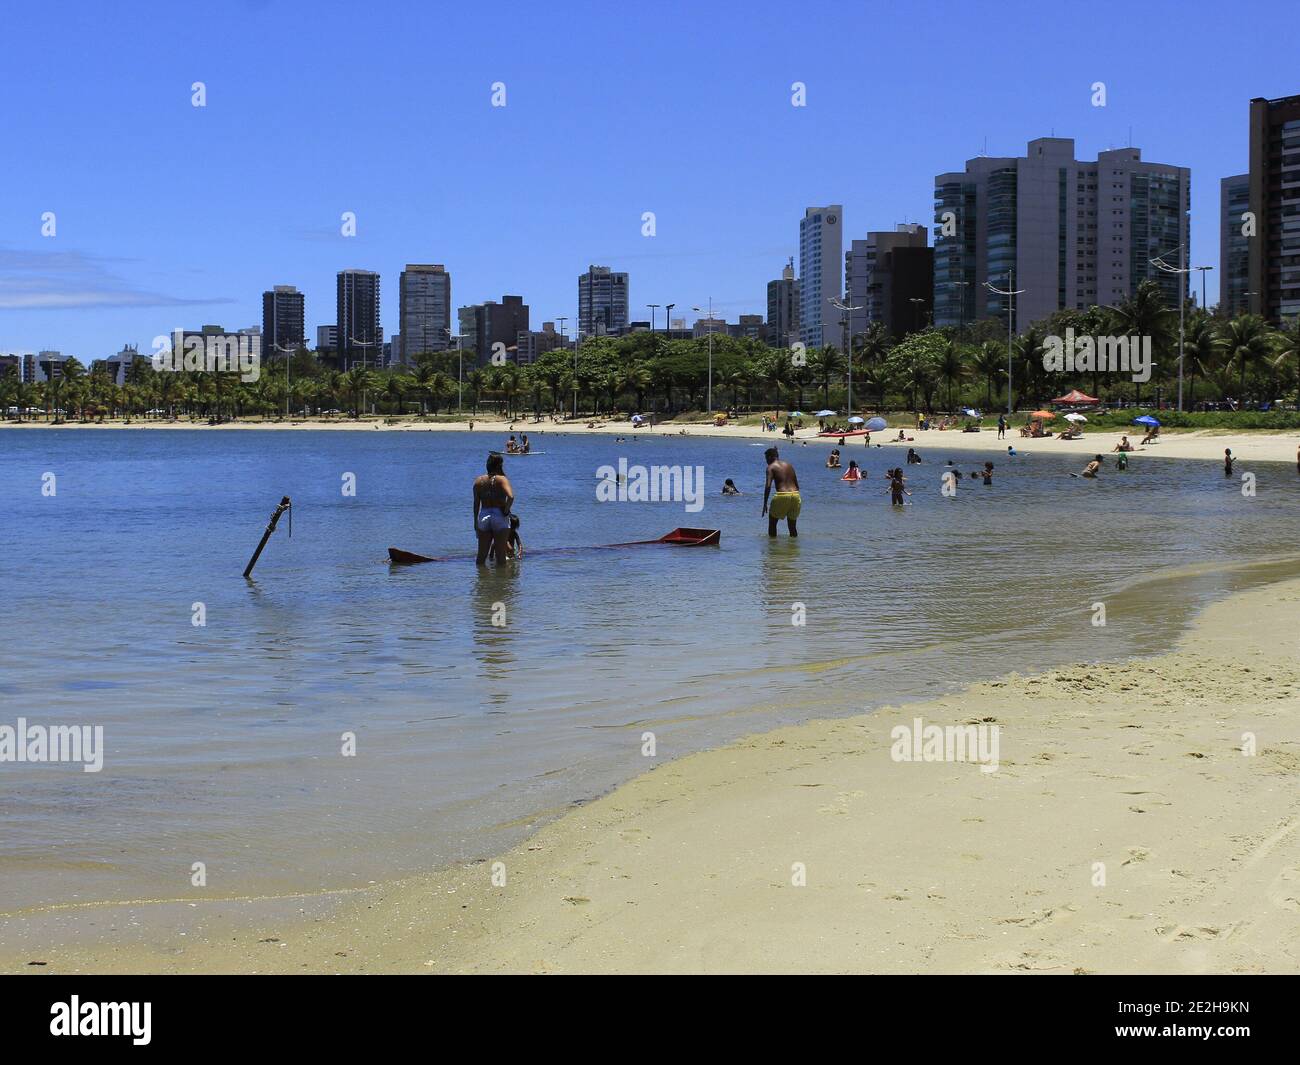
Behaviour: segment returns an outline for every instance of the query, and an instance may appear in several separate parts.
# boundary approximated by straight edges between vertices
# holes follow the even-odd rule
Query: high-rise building
[[[606,266],[590,265],[588,271],[578,278],[579,337],[621,333],[627,331],[629,320],[629,275],[625,272],[615,272]]]
[[[346,270],[338,273],[336,302],[337,316],[337,346],[341,367],[346,370],[355,365],[378,366],[382,359],[383,338],[380,310],[380,277],[378,273],[362,270]]]
[[[263,293],[263,304],[261,333],[263,350],[268,358],[278,357],[277,347],[293,351],[305,343],[306,332],[305,321],[305,296],[293,286],[278,285]]]
[[[1250,209],[1250,181],[1248,173],[1221,179],[1220,214],[1220,309],[1233,316],[1249,311],[1250,271],[1250,244],[1252,238],[1246,235],[1249,220],[1247,216]]]
[[[336,351],[338,344],[338,325],[322,325],[317,327],[316,350],[321,351]]]
[[[409,366],[420,353],[444,351],[449,345],[451,320],[451,282],[449,274],[442,264],[408,264],[400,276],[399,289],[400,347],[394,349],[394,360]]]
[[[694,322],[692,336],[696,338],[706,337],[712,334],[719,334],[726,335],[728,331],[728,325],[724,319],[707,317],[701,317]]]
[[[767,327],[762,315],[754,314],[740,314],[736,326],[728,325],[727,330],[730,335],[738,338],[766,342],[767,338]]]
[[[500,303],[493,301],[458,308],[458,318],[463,350],[473,350],[477,356],[477,365],[487,365],[498,355],[506,361],[515,361],[519,355],[517,350],[519,333],[529,331],[529,308],[518,295],[504,295]]]
[[[1249,240],[1249,309],[1276,324],[1300,314],[1300,94],[1275,99],[1254,98],[1250,102],[1249,210],[1254,213],[1257,235]]]
[[[518,335],[516,345],[516,362],[521,365],[530,365],[542,355],[562,347],[562,338],[556,330],[554,322],[543,322],[541,331],[521,330]]]
[[[783,269],[781,278],[769,282],[767,288],[767,317],[768,343],[778,347],[788,348],[800,339],[800,281],[796,278],[792,259]]]
[[[829,206],[808,208],[800,222],[800,340],[809,347],[841,343],[840,312],[829,303],[829,299],[843,297],[842,207],[838,204]]]
[[[941,174],[935,178],[934,320],[937,325],[956,325],[982,317],[1005,318],[1007,299],[984,288],[984,282],[1025,290],[1015,301],[1015,326],[1021,329],[1061,308],[1085,309],[1093,304],[1114,305],[1130,297],[1144,279],[1157,280],[1170,307],[1188,290],[1186,276],[1164,272],[1150,263],[1159,256],[1176,266],[1180,244],[1190,249],[1190,171],[1186,168],[1142,161],[1139,149],[1130,147],[1101,152],[1095,162],[1075,160],[1072,138],[1040,138],[1029,143],[1027,157],[970,159],[964,172]]]
[[[850,327],[854,336],[864,332],[872,323],[881,322],[892,335],[902,336],[928,324],[934,296],[934,268],[933,251],[928,245],[928,230],[920,224],[904,223],[896,226],[894,231],[870,231],[865,240],[853,240],[846,256],[846,286],[852,308]]]

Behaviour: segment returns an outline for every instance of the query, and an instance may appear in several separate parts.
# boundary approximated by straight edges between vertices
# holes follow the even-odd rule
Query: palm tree
[[[368,367],[355,365],[343,375],[343,386],[352,397],[354,402],[354,417],[359,419],[363,411],[363,399],[364,393],[375,385],[373,372]]]
[[[384,393],[395,406],[396,414],[400,417],[403,412],[403,403],[404,395],[411,385],[410,379],[399,373],[390,373],[384,387]]]
[[[1244,402],[1246,391],[1246,379],[1247,371],[1264,363],[1273,350],[1274,344],[1269,326],[1259,315],[1245,314],[1228,321],[1222,330],[1223,348],[1226,364],[1238,363],[1239,369],[1239,402]]]
[[[952,392],[954,384],[959,386],[968,373],[968,353],[964,346],[952,336],[944,340],[936,367],[939,378],[947,387],[947,407],[950,412],[954,410]]]
[[[1207,310],[1197,310],[1187,321],[1184,340],[1184,356],[1190,363],[1190,400],[1192,408],[1195,409],[1196,382],[1198,373],[1203,377],[1208,376],[1212,368],[1216,366],[1223,350],[1223,340],[1215,319]]]
[[[482,395],[488,382],[484,372],[481,367],[476,367],[469,372],[465,379],[473,394],[473,403],[472,407],[473,413],[477,415]]]
[[[809,358],[809,366],[815,377],[819,378],[823,389],[823,405],[829,408],[829,388],[832,377],[838,377],[843,374],[848,360],[834,346],[828,345],[813,353]]]
[[[1300,409],[1300,315],[1287,320],[1281,329],[1275,332],[1278,347],[1274,365],[1280,365],[1288,361],[1295,361],[1297,370],[1297,408]]]
[[[1006,349],[1004,345],[992,340],[985,340],[976,351],[972,365],[973,370],[984,378],[986,386],[986,410],[992,408],[992,393],[994,380],[1006,373]]]

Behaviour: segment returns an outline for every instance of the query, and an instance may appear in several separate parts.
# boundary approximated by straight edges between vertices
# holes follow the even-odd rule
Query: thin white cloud
[[[229,297],[183,298],[139,288],[112,271],[110,264],[129,261],[90,255],[77,251],[49,250],[0,249],[0,310],[61,310],[202,305],[236,302]]]

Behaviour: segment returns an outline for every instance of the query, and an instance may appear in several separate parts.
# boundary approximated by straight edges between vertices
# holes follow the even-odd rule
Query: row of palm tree
[[[136,361],[119,387],[98,362],[88,370],[74,358],[62,363],[62,376],[47,383],[21,384],[15,376],[0,377],[0,412],[42,410],[46,418],[183,417],[217,420],[254,415],[362,413],[435,415],[453,404],[475,415],[485,408],[509,416],[581,409],[593,413],[623,409],[671,413],[705,408],[801,409],[816,395],[825,407],[846,405],[851,362],[837,346],[798,350],[774,349],[752,339],[714,336],[711,357],[706,340],[669,340],[659,334],[641,333],[619,338],[590,338],[578,349],[546,352],[534,364],[468,366],[460,386],[454,353],[418,355],[414,366],[381,370],[358,366],[339,370],[318,364],[307,351],[264,367],[257,381],[245,382],[231,373],[154,371],[146,358]],[[1013,338],[1010,355],[1013,406],[1037,405],[1076,386],[1109,401],[1141,401],[1143,388],[1170,395],[1177,377],[1178,318],[1163,302],[1155,282],[1144,282],[1130,299],[1116,307],[1057,312]],[[1006,393],[1008,347],[996,320],[961,329],[931,328],[895,340],[878,324],[853,338],[851,366],[854,406],[955,411],[968,403],[992,409]],[[1300,394],[1300,319],[1277,330],[1256,315],[1223,317],[1195,308],[1186,317],[1183,347],[1187,405],[1232,398],[1233,403],[1277,401],[1285,394]],[[1099,370],[1069,374],[1046,370],[1043,358],[1048,336],[1063,336],[1071,327],[1077,335],[1150,336],[1156,363],[1155,375],[1145,385]]]

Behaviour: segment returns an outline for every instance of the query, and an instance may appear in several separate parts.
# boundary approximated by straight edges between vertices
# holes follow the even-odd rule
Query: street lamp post
[[[666,316],[665,321],[665,328],[666,338],[670,336],[671,324],[671,312],[675,305],[673,302],[665,305]]]
[[[286,363],[286,419],[290,418],[290,363],[292,350],[284,347],[277,343],[272,345],[275,349],[285,353]]]
[[[847,410],[848,416],[853,416],[852,391],[852,352],[851,343],[852,337],[850,313],[862,309],[862,306],[852,306],[836,297],[827,297],[827,301],[834,307],[841,311],[844,323],[845,343],[848,367]]]
[[[655,311],[662,305],[652,303],[645,305],[652,311],[651,324],[651,332],[653,335],[655,320]]]
[[[1012,414],[1012,356],[1014,305],[1014,296],[1022,293],[1027,290],[1016,290],[1012,287],[1014,283],[1014,267],[1008,270],[1008,290],[1000,290],[988,282],[984,282],[984,286],[992,292],[1008,297],[1008,330],[1007,353],[1007,374],[1008,378],[1007,393],[1007,414],[1009,419]]]
[[[707,412],[712,415],[712,352],[713,320],[711,295],[708,299],[708,318],[709,322],[708,339],[708,374],[707,397]],[[696,306],[692,309],[697,312],[701,311],[701,307]]]
[[[578,348],[577,339],[575,336],[574,355],[573,405],[573,417],[576,421],[577,415],[578,389]],[[562,344],[567,344],[565,329],[568,318],[567,316],[556,317],[560,324],[561,332]]]
[[[1206,273],[1215,268],[1210,265],[1199,266],[1192,268],[1202,273],[1202,301],[1201,306],[1203,311],[1207,309],[1206,284]]]
[[[1178,275],[1184,278],[1182,285],[1183,290],[1178,293],[1179,317],[1178,394],[1178,411],[1183,411],[1184,349],[1184,323],[1186,296],[1186,276],[1193,270],[1185,266],[1186,254],[1186,244],[1182,244],[1178,247],[1179,257],[1179,267],[1175,268],[1164,261],[1161,255],[1148,261],[1162,272]]]
[[[348,337],[352,345],[362,348],[363,352],[363,370],[367,369],[367,350],[376,346],[377,341],[366,342],[362,342],[353,337]],[[361,399],[361,409],[360,414],[364,414],[364,410],[366,399],[366,394],[363,388]]]

